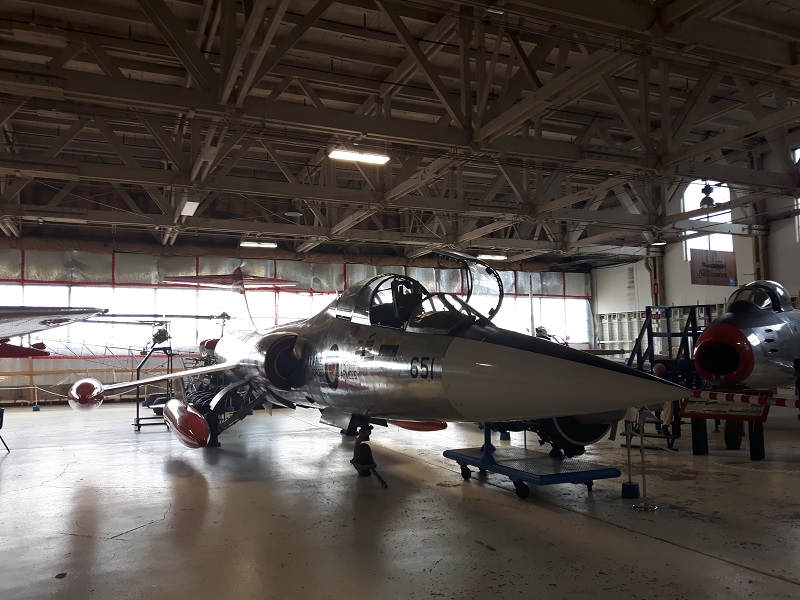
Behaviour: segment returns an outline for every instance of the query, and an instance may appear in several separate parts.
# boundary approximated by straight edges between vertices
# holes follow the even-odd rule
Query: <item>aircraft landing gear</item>
[[[377,471],[377,466],[374,461],[370,446],[366,443],[372,430],[372,425],[365,424],[360,426],[358,435],[355,442],[353,459],[350,461],[360,476],[369,476],[373,473],[384,489],[388,487],[386,482]]]
[[[740,421],[726,420],[724,426],[724,438],[727,449],[734,450],[740,449],[744,435],[744,423]]]

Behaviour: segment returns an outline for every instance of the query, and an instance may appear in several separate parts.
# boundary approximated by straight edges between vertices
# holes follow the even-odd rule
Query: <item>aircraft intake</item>
[[[163,414],[167,425],[182,444],[193,449],[205,447],[210,439],[210,429],[208,423],[202,414],[193,407],[173,397],[165,404]]]
[[[104,399],[104,389],[101,382],[92,378],[87,378],[78,381],[72,386],[68,392],[68,404],[75,410],[81,412],[87,412],[97,409],[102,403]]]
[[[264,350],[264,372],[267,379],[280,390],[289,391],[305,384],[304,369],[304,360],[305,340],[294,334],[278,337]]]
[[[727,384],[742,384],[752,373],[754,366],[754,353],[751,345],[742,331],[730,323],[716,323],[707,327],[699,338],[695,350],[694,364],[697,371],[703,378],[713,382],[723,381]]]

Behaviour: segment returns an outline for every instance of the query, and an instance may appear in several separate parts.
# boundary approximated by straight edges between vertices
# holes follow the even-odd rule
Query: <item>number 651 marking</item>
[[[434,377],[434,357],[413,357],[411,360],[409,373],[412,378],[433,379]]]

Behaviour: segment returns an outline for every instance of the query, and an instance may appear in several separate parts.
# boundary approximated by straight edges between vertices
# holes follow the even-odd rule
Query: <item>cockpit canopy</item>
[[[776,312],[790,311],[793,309],[789,295],[785,288],[780,284],[776,282],[768,280],[758,280],[747,284],[732,294],[729,299],[728,304],[728,310],[732,312],[736,312],[738,303],[745,302],[763,309],[770,309]]]
[[[428,293],[422,284],[412,278],[395,274],[383,274],[353,285],[332,305],[336,317],[352,320],[352,322],[400,328],[404,328],[414,310]]]
[[[491,320],[496,316],[502,304],[504,293],[501,278],[495,269],[481,260],[463,253],[450,250],[436,250],[437,254],[460,264],[464,275],[464,284],[466,296],[466,302],[471,307]]]
[[[360,282],[348,288],[328,309],[338,318],[350,320],[355,323],[421,331],[430,330],[447,333],[466,323],[486,323],[497,314],[503,297],[502,284],[499,276],[493,268],[473,258],[453,253],[446,256],[460,262],[465,269],[466,300],[450,294],[431,294],[419,281],[403,275],[393,274],[383,274]]]

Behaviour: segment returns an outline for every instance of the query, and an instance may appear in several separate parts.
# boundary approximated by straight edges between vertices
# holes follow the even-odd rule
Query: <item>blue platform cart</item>
[[[473,476],[469,466],[478,468],[482,472],[491,472],[507,476],[514,483],[516,494],[521,498],[527,498],[531,492],[527,484],[544,485],[563,483],[585,484],[590,492],[595,480],[618,477],[622,474],[619,469],[577,459],[565,458],[561,451],[555,449],[549,454],[517,447],[505,447],[495,448],[491,442],[492,423],[484,423],[484,443],[483,447],[457,449],[444,451],[444,457],[454,460],[460,465],[462,477],[467,481]]]

